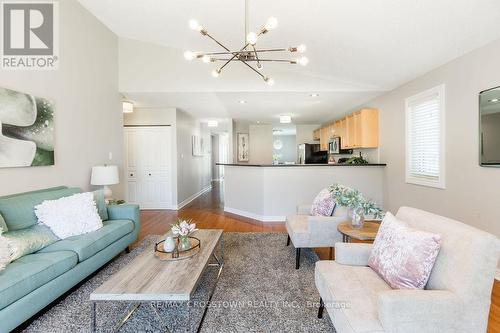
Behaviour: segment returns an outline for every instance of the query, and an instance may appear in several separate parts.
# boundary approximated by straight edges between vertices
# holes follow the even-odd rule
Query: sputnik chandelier
[[[200,32],[202,36],[208,37],[221,47],[225,51],[213,52],[201,52],[185,51],[184,56],[186,60],[200,59],[205,63],[220,63],[222,64],[212,71],[212,76],[216,78],[219,77],[223,70],[230,62],[241,62],[258,75],[270,86],[274,85],[274,79],[262,73],[264,62],[274,62],[291,64],[295,65],[298,64],[304,66],[308,64],[308,58],[304,56],[292,59],[276,59],[268,58],[268,54],[297,53],[303,54],[306,50],[306,46],[302,44],[294,47],[280,48],[271,48],[259,49],[257,46],[258,39],[263,35],[278,27],[278,20],[274,17],[270,17],[258,33],[254,32],[248,32],[248,0],[245,0],[245,35],[243,47],[238,50],[231,50],[215,38],[202,26],[194,19],[189,21],[190,29]]]

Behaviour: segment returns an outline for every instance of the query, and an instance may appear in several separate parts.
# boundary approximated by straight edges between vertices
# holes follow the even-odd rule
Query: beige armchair
[[[311,205],[300,205],[297,209],[297,215],[287,216],[286,221],[286,228],[288,233],[287,246],[292,242],[296,250],[296,270],[300,265],[300,256],[301,248],[309,248],[328,247],[333,248],[336,242],[342,241],[342,236],[337,230],[337,224],[347,221],[347,209],[339,206],[335,209],[334,216],[310,216]]]
[[[425,290],[392,290],[367,264],[372,245],[366,244],[336,243],[335,248],[335,261],[317,261],[315,272],[315,281],[321,297],[318,317],[321,318],[325,306],[338,333],[355,332],[388,332],[392,333],[443,332],[486,332],[494,276],[500,254],[500,243],[497,237],[457,221],[412,208],[401,207],[396,216],[414,228],[442,235],[442,246]]]

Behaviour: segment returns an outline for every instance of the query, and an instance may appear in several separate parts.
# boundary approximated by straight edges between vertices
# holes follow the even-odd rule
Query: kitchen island
[[[304,204],[310,204],[321,189],[325,188],[332,184],[338,183],[358,189],[368,198],[373,200],[383,207],[383,181],[385,164],[310,164],[272,165],[250,164],[218,164],[224,167],[224,211],[266,222],[275,221],[284,221],[287,215],[295,214],[297,205]]]

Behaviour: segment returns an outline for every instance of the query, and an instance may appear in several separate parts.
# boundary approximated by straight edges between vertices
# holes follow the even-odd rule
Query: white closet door
[[[139,204],[142,209],[168,209],[173,207],[172,200],[172,182],[171,178],[172,170],[172,136],[171,127],[130,127],[125,129],[125,138],[127,181],[127,202]]]

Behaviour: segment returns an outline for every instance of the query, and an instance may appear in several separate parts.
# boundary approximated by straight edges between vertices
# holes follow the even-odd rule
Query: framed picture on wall
[[[200,136],[194,135],[192,137],[192,155],[195,156],[202,156],[202,144]]]
[[[54,165],[54,107],[52,102],[44,98],[34,96],[30,94],[4,88],[0,88],[0,168],[42,166],[49,166]]]
[[[247,133],[238,133],[237,136],[237,141],[238,147],[237,149],[238,155],[237,154],[238,162],[248,162],[249,160],[249,134]]]

